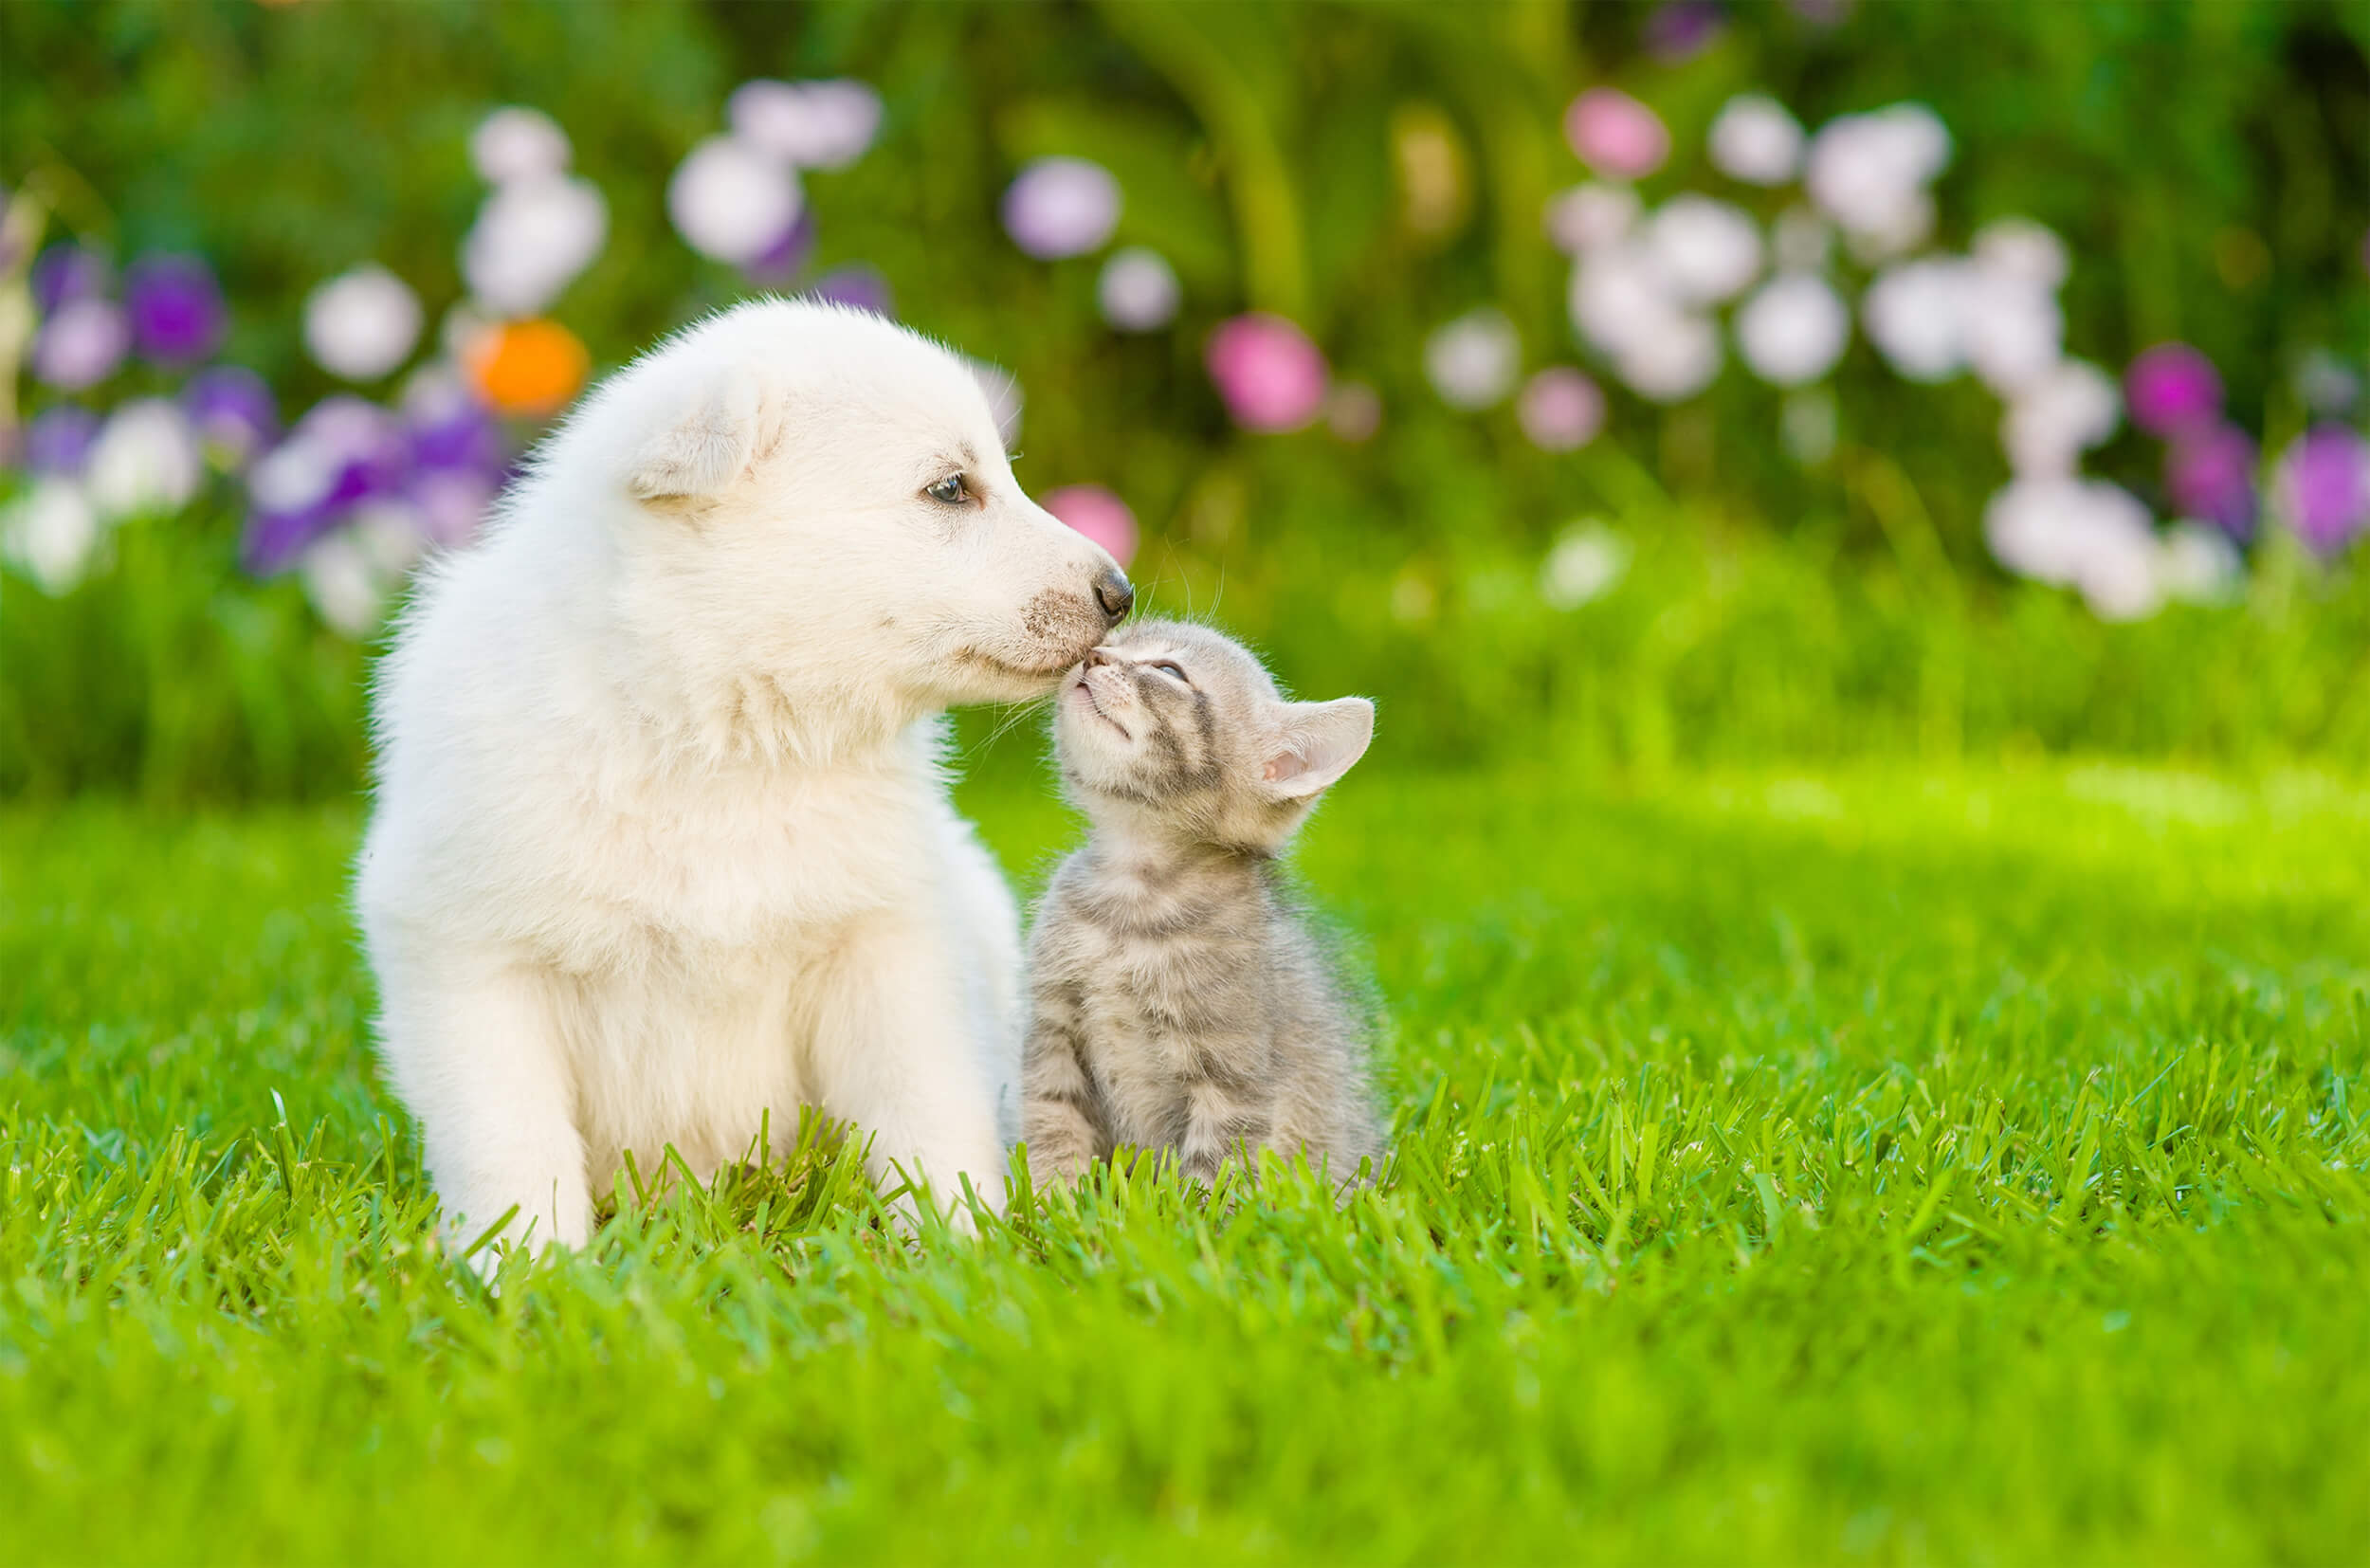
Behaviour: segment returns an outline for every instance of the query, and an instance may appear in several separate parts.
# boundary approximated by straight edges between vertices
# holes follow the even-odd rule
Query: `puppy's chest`
[[[595,943],[662,946],[679,957],[716,962],[822,939],[860,915],[921,897],[929,881],[927,803],[877,783],[784,790],[742,789],[698,796],[632,798],[586,818],[559,863],[584,897],[575,906],[592,912],[583,935]]]

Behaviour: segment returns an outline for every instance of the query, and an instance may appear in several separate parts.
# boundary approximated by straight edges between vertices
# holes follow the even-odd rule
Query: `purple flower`
[[[2170,342],[2152,347],[2136,357],[2125,374],[2125,394],[2132,420],[2139,428],[2164,439],[2212,423],[2219,413],[2222,394],[2221,380],[2213,363],[2200,352],[2185,343]]]
[[[877,268],[863,263],[853,263],[832,269],[817,278],[807,292],[814,299],[869,312],[890,319],[895,319],[893,293],[886,279]]]
[[[101,426],[98,414],[78,405],[63,404],[52,407],[29,422],[24,435],[24,465],[35,476],[79,477]]]
[[[98,252],[76,244],[64,243],[49,246],[34,261],[29,279],[36,306],[45,318],[67,305],[104,295],[110,280],[106,260]]]
[[[2324,425],[2312,428],[2287,448],[2274,466],[2271,490],[2279,515],[2315,550],[2328,556],[2339,552],[2370,526],[2370,441],[2343,426]]]
[[[150,254],[133,263],[125,277],[125,294],[134,343],[141,356],[168,368],[193,364],[212,355],[220,345],[228,328],[228,311],[211,269],[201,257],[184,254]]]
[[[2172,445],[2165,457],[2166,493],[2178,515],[2214,523],[2232,538],[2243,541],[2252,535],[2258,510],[2254,483],[2257,459],[2256,444],[2244,432],[2225,422],[2191,430]]]
[[[400,492],[410,475],[410,453],[399,420],[387,410],[358,397],[338,394],[317,405],[274,450],[251,467],[247,479],[251,513],[241,555],[247,571],[262,576],[285,569],[314,540],[344,520],[361,501]]]
[[[741,264],[743,273],[752,282],[766,287],[784,287],[802,271],[811,258],[815,243],[816,228],[811,210],[803,207],[795,220],[763,250]]]
[[[454,548],[468,542],[481,525],[501,486],[501,474],[485,475],[466,470],[423,469],[414,479],[407,494],[422,534],[433,544]]]
[[[1278,316],[1253,313],[1236,317],[1221,324],[1209,342],[1206,357],[1208,369],[1233,419],[1248,429],[1263,431],[1297,430],[1316,419],[1325,401],[1329,374],[1322,354],[1297,325]]]
[[[460,376],[434,373],[420,374],[407,390],[401,410],[410,463],[420,470],[459,472],[478,476],[491,483],[501,475],[508,456],[506,442],[493,413]]]
[[[261,376],[245,367],[224,365],[210,368],[193,375],[182,392],[182,404],[203,445],[226,458],[229,466],[243,466],[271,441],[280,428],[275,397]]]
[[[1727,27],[1725,8],[1715,0],[1668,0],[1648,19],[1641,37],[1646,52],[1663,64],[1678,64],[1698,55],[1717,42]]]

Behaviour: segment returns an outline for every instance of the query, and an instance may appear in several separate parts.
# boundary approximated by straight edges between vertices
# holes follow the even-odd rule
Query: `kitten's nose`
[[[1094,596],[1109,622],[1115,624],[1127,614],[1136,601],[1132,586],[1122,573],[1114,568],[1099,576],[1094,587]]]

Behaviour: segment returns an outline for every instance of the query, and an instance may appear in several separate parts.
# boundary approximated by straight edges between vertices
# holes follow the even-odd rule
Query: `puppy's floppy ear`
[[[1348,697],[1322,702],[1288,702],[1280,705],[1263,776],[1270,792],[1284,800],[1310,797],[1336,782],[1362,757],[1372,739],[1375,705],[1365,698]]]
[[[673,416],[647,438],[628,465],[627,491],[637,500],[659,504],[689,504],[722,493],[739,479],[770,446],[763,386],[751,367],[729,367],[695,387],[675,405]]]

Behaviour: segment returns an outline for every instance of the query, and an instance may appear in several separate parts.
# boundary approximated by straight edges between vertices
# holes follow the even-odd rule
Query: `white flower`
[[[1604,595],[1615,587],[1627,571],[1632,552],[1627,540],[1601,522],[1588,521],[1565,530],[1542,561],[1540,581],[1540,597],[1553,609],[1569,611]]]
[[[484,203],[462,245],[461,270],[476,300],[498,316],[529,316],[541,311],[599,255],[607,236],[607,205],[599,190],[584,179],[540,175],[517,179],[499,188]]]
[[[421,305],[411,289],[385,267],[373,264],[357,267],[315,288],[305,303],[304,325],[305,343],[316,361],[333,374],[352,381],[372,381],[394,370],[405,360],[420,335],[424,318]]]
[[[343,465],[342,456],[321,442],[293,435],[251,465],[246,476],[250,501],[262,512],[283,513],[302,511],[327,497],[338,478]]]
[[[310,544],[297,563],[305,593],[326,623],[348,637],[361,639],[376,629],[394,592],[428,545],[415,511],[401,501],[382,501],[360,509],[349,525]]]
[[[465,298],[448,308],[438,323],[434,339],[439,353],[453,360],[466,364],[494,323],[471,300]]]
[[[1590,344],[1608,354],[1615,354],[1632,341],[1653,331],[1680,312],[1652,256],[1642,245],[1632,242],[1614,245],[1585,253],[1573,272],[1568,303],[1575,326]]]
[[[1840,356],[1850,337],[1850,311],[1833,288],[1820,277],[1799,272],[1782,273],[1762,287],[1739,310],[1735,325],[1740,350],[1748,366],[1765,382],[1792,388],[1825,376]]]
[[[101,534],[101,521],[80,484],[69,479],[53,476],[40,479],[11,503],[0,523],[0,543],[44,591],[55,596],[66,593],[80,581],[97,549]]]
[[[1503,310],[1485,306],[1453,319],[1429,335],[1424,350],[1425,372],[1440,397],[1453,408],[1468,410],[1483,410],[1503,401],[1511,390],[1520,371],[1521,344],[1517,331]]]
[[[1996,557],[2010,570],[2039,582],[2077,588],[2101,619],[2128,620],[2151,614],[2161,601],[2158,543],[2147,508],[2126,491],[2106,482],[2058,478],[2014,480],[1989,501],[1984,518],[1985,538]]]
[[[470,158],[483,180],[497,186],[521,180],[556,177],[566,171],[571,157],[570,140],[556,121],[538,110],[512,105],[496,111],[481,122],[469,140]]]
[[[1165,326],[1174,319],[1181,301],[1181,288],[1175,271],[1160,254],[1143,246],[1127,246],[1114,252],[1105,264],[1098,282],[1098,301],[1104,319],[1116,329],[1130,332],[1151,332]]]
[[[464,244],[462,269],[477,301],[499,314],[524,315],[542,310],[598,256],[607,239],[607,203],[598,188],[584,179],[556,176],[522,179],[501,188],[483,204]]]
[[[1874,256],[1897,254],[1920,242],[1931,225],[1932,208],[1926,186],[1948,164],[1951,137],[1939,119],[1924,106],[1907,102],[1871,113],[1839,118],[1821,129],[1810,141],[1804,171],[1805,185],[1814,201]]]
[[[2185,520],[2174,523],[2162,539],[2156,577],[2167,597],[2197,603],[2225,603],[2238,593],[2244,582],[2243,560],[2228,535],[2210,525]]]
[[[866,82],[843,79],[790,82],[759,79],[743,84],[729,99],[728,115],[734,134],[754,148],[793,166],[835,170],[855,162],[873,143],[884,114],[880,95]]]
[[[2099,367],[2080,360],[2062,360],[2025,387],[2010,403],[2001,422],[2001,443],[2014,473],[2027,480],[2071,477],[2084,451],[2103,444],[2116,430],[2121,411],[2120,392],[2114,378]]]
[[[776,158],[731,136],[710,137],[694,147],[671,175],[666,193],[667,211],[678,231],[694,249],[712,259],[733,264],[747,264],[761,255],[793,225],[803,209],[803,196],[794,173]]]
[[[1023,251],[1040,260],[1054,260],[1090,253],[1109,241],[1121,215],[1121,194],[1115,177],[1100,164],[1075,156],[1042,157],[1027,165],[1008,187],[1001,203],[1001,219],[1008,232]]]
[[[65,302],[42,325],[32,346],[31,368],[39,378],[63,391],[81,391],[104,380],[118,369],[132,340],[128,318],[121,306],[106,299],[85,298]]]
[[[1989,270],[1979,262],[1961,272],[1958,309],[1961,348],[1973,371],[1995,392],[2005,398],[2036,382],[2060,360],[2064,320],[2054,294],[2022,278]]]
[[[2026,217],[2005,217],[1985,225],[1976,235],[1973,253],[1977,263],[1985,272],[2018,280],[2042,289],[2053,291],[2063,283],[2069,267],[2069,254],[2062,240],[2047,228]]]
[[[1750,215],[1732,205],[1696,193],[1676,195],[1652,216],[1650,231],[1652,253],[1666,273],[1671,291],[1685,303],[1703,305],[1727,301],[1744,289],[1759,272],[1762,261],[1762,239]]]
[[[110,520],[137,514],[175,512],[193,497],[204,476],[204,457],[198,435],[178,404],[160,398],[147,398],[125,403],[113,411],[90,450],[85,472],[88,499],[101,520]]]
[[[1666,404],[1683,402],[1707,388],[1718,374],[1723,359],[1720,336],[1716,325],[1707,318],[1682,312],[1671,314],[1636,337],[1613,356],[1615,369],[1626,383],[1648,399]]]
[[[1801,125],[1782,104],[1765,95],[1746,94],[1730,100],[1711,125],[1708,153],[1715,167],[1743,183],[1776,187],[1792,178],[1799,166],[1805,138]]]
[[[1871,340],[1899,374],[1918,382],[1940,382],[1958,373],[1966,361],[1960,317],[1964,264],[1949,258],[1926,258],[1896,265],[1878,275],[1862,301],[1862,319]]]
[[[377,626],[388,595],[388,588],[362,547],[343,530],[317,540],[304,550],[298,566],[304,592],[325,622],[348,638],[362,639]]]
[[[1911,253],[1924,244],[1931,235],[1937,213],[1931,194],[1921,190],[1905,199],[1881,227],[1847,231],[1848,246],[1855,261],[1871,267]]]
[[[1706,387],[1717,374],[1722,358],[1719,333],[1710,320],[1688,311],[1673,297],[1668,274],[1644,241],[1635,239],[1585,254],[1574,271],[1569,302],[1574,322],[1583,337],[1612,359],[1617,375],[1641,394],[1659,402],[1679,402]]]
[[[1832,231],[1827,221],[1811,209],[1795,205],[1779,214],[1773,227],[1772,248],[1778,267],[1782,270],[1816,272],[1826,268],[1832,247]]]
[[[1576,256],[1617,243],[1629,234],[1636,223],[1642,207],[1635,191],[1625,185],[1589,182],[1571,188],[1550,200],[1545,212],[1545,228],[1553,244],[1564,253]]]

